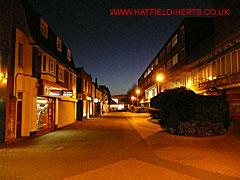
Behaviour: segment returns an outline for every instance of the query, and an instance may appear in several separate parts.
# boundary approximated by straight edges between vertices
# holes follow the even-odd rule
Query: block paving
[[[8,180],[17,179],[84,179],[116,179],[116,180],[169,179],[240,179],[240,171],[239,166],[240,138],[239,134],[233,134],[229,133],[222,136],[208,137],[201,138],[193,137],[176,136],[167,133],[146,114],[123,112],[112,112],[102,116],[78,122],[52,132],[33,138],[21,138],[12,143],[0,146],[0,179]]]

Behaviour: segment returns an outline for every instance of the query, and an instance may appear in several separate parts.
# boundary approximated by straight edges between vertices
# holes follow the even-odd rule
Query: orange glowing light
[[[157,82],[161,82],[163,80],[163,76],[160,74],[156,76],[158,77],[156,78]]]

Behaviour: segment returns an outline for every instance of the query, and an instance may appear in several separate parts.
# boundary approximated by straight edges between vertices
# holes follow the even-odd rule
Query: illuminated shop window
[[[37,131],[54,128],[55,114],[55,104],[54,99],[50,98],[37,97]]]

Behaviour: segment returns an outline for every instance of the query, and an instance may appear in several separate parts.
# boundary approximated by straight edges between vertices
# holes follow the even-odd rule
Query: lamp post
[[[140,92],[140,90],[138,89],[136,90],[137,98],[137,107],[138,105],[138,95]]]
[[[157,92],[157,94],[161,93],[161,88],[160,83],[163,79],[163,76],[160,74],[158,74],[157,77],[157,79],[156,79],[158,83]]]
[[[135,104],[133,104],[135,97],[134,96],[131,97],[132,103],[133,106]]]

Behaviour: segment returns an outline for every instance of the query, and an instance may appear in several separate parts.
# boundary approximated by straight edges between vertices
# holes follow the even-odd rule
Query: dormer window
[[[57,36],[56,42],[57,50],[60,52],[62,52],[62,40]]]
[[[48,39],[48,25],[44,19],[42,17],[40,20],[40,32],[42,35],[43,36],[47,39]]]
[[[67,49],[67,58],[70,62],[71,60],[71,50],[69,49]]]

